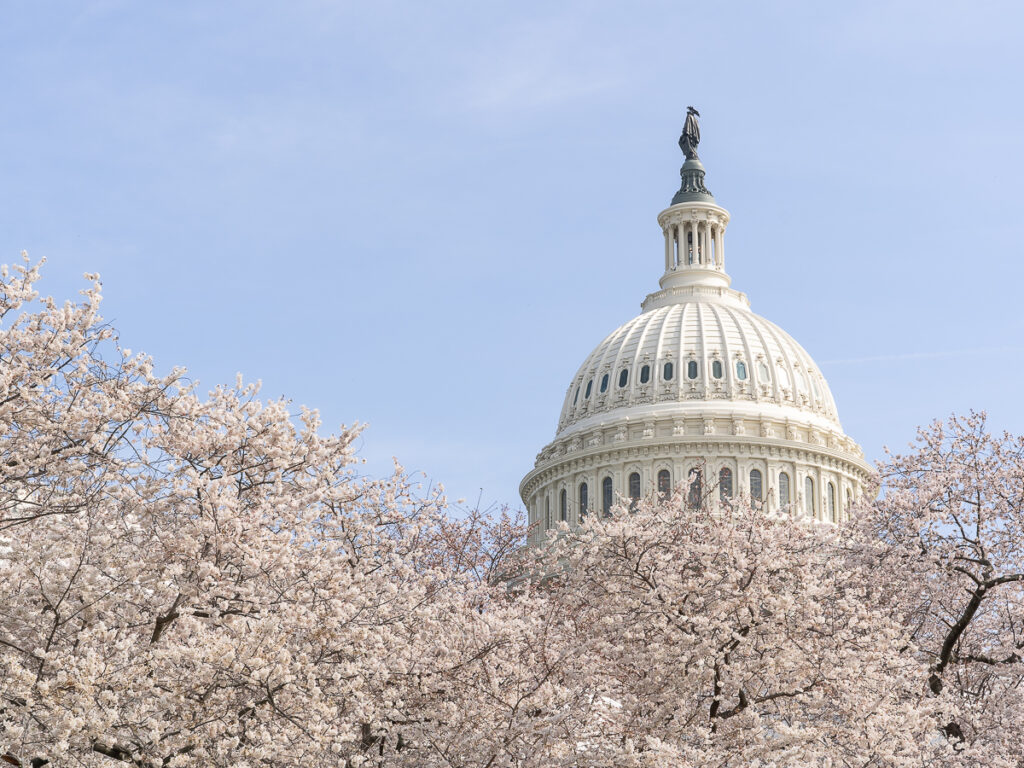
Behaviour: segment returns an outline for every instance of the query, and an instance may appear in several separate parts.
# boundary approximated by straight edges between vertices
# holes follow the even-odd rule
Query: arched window
[[[690,360],[687,364],[687,374],[688,378],[692,380],[697,378],[698,374],[698,363],[694,360]]]
[[[742,381],[747,379],[747,371],[746,364],[742,361],[737,361],[736,366],[736,370],[737,378]]]
[[[580,388],[581,387],[577,386],[574,397],[573,402],[574,407],[577,403],[579,398],[580,391]]]
[[[657,473],[657,489],[662,499],[666,499],[669,497],[671,490],[671,478],[669,470],[663,469]]]
[[[611,515],[611,510],[613,502],[613,483],[611,477],[605,477],[602,483],[602,514],[606,517]]]
[[[723,374],[723,368],[722,364],[720,360],[714,360],[712,363],[712,374],[715,379],[721,379]]]
[[[640,374],[640,383],[645,384],[649,382],[650,378],[650,366],[646,364],[642,366]]]
[[[563,488],[560,492],[559,506],[560,520],[563,521],[567,521],[568,517],[567,512],[567,491]]]
[[[640,497],[641,489],[641,482],[640,473],[634,472],[629,475],[628,481],[629,495],[631,500],[630,509],[632,511],[636,510],[637,503]]]
[[[790,480],[789,475],[785,472],[781,472],[779,476],[779,500],[780,506],[784,507],[790,504],[791,500],[790,487]]]
[[[699,508],[703,501],[702,478],[702,469],[698,466],[690,469],[687,479],[688,488],[687,497],[687,504],[690,508],[695,509]]]
[[[848,512],[852,505],[853,500],[852,497],[852,492],[848,487],[846,490],[846,511]]]
[[[827,499],[829,519],[833,522],[838,522],[836,515],[835,485],[830,481],[827,486]]]
[[[608,387],[609,376],[606,372],[602,377],[600,385],[600,392],[605,393]]]
[[[750,495],[751,499],[758,502],[762,500],[763,486],[761,470],[756,469],[752,469],[749,474]]]
[[[668,381],[672,380],[674,373],[674,367],[672,362],[665,362],[663,370],[663,376],[664,380]]]
[[[545,529],[550,529],[551,525],[550,502],[549,496],[545,496]]]
[[[733,475],[731,469],[727,467],[723,467],[719,473],[719,493],[721,501],[727,501],[733,497]]]
[[[587,399],[591,396],[593,380],[592,379],[587,382],[585,390],[584,398]]]
[[[588,513],[588,487],[586,482],[582,482],[579,487],[579,518],[582,520]]]
[[[620,371],[618,382],[618,387],[622,388],[626,386],[628,382],[628,369],[624,369]]]
[[[805,511],[808,515],[813,516],[815,511],[814,482],[812,478],[808,476],[805,479],[804,499]]]

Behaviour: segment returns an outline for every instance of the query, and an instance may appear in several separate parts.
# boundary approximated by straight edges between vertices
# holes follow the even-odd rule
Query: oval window
[[[601,380],[600,387],[600,392],[603,393],[607,391],[608,385],[609,374],[604,374]]]
[[[664,366],[663,375],[664,380],[668,381],[672,380],[674,374],[674,370],[673,363],[667,361]]]
[[[763,384],[770,384],[770,375],[768,367],[762,360],[758,365],[758,374],[760,379]]]
[[[621,388],[625,387],[628,382],[628,369],[624,369],[619,373],[618,386]]]
[[[777,368],[781,385],[785,387],[790,387],[790,378],[788,373],[784,366],[780,362],[777,366]]]
[[[650,365],[645,365],[641,367],[640,378],[640,382],[644,384],[648,383],[650,379]]]
[[[742,361],[737,361],[736,368],[737,378],[742,381],[747,379],[747,369],[745,363]]]
[[[589,398],[591,396],[593,380],[588,380],[585,391],[584,395],[585,399]]]
[[[688,378],[692,380],[697,378],[698,374],[698,363],[694,360],[690,360],[687,365],[687,372]]]
[[[715,379],[721,379],[722,377],[723,369],[721,361],[715,359],[712,363],[712,374]]]

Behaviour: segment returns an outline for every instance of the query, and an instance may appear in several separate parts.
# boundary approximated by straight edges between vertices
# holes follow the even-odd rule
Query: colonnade
[[[724,271],[725,258],[724,239],[725,223],[704,219],[693,219],[674,223],[668,223],[664,230],[665,244],[665,270],[670,271],[679,267],[698,266]]]

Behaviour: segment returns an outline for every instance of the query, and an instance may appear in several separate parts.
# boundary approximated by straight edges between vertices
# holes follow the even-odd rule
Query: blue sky
[[[470,501],[518,504],[517,483],[552,436],[565,389],[580,362],[609,331],[634,316],[661,274],[662,240],[656,217],[678,187],[678,136],[688,103],[700,108],[707,184],[730,213],[729,271],[756,311],[789,331],[818,360],[832,387],[845,427],[872,459],[911,440],[916,425],[971,408],[988,410],[994,427],[1022,433],[1024,233],[1024,130],[1022,9],[1012,2],[763,3],[390,1],[0,2],[0,261],[46,257],[43,291],[62,298],[74,295],[86,270],[103,274],[105,311],[128,347],[153,354],[159,370],[183,364],[205,389],[243,374],[263,381],[263,394],[318,408],[327,426],[368,422],[360,447],[368,473],[386,472],[392,456]]]

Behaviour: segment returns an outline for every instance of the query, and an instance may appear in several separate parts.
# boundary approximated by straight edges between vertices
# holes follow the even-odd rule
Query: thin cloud
[[[937,359],[971,355],[1013,353],[1020,352],[1024,347],[1016,346],[988,348],[978,348],[963,350],[951,350],[931,352],[913,352],[839,359],[825,360],[819,363],[822,365],[857,364],[862,363],[924,359]]]

